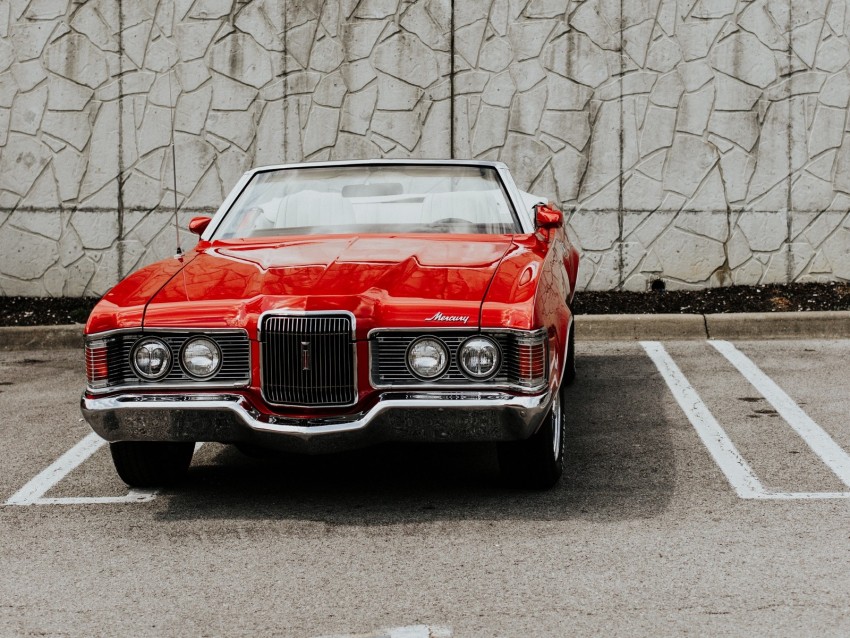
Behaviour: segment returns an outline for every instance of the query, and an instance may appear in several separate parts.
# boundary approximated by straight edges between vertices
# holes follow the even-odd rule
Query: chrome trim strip
[[[345,416],[296,418],[261,415],[244,397],[237,395],[126,395],[94,399],[83,396],[81,402],[82,412],[97,433],[104,420],[120,426],[121,414],[140,410],[149,410],[178,414],[187,410],[232,412],[240,419],[242,424],[255,431],[288,435],[306,440],[317,436],[362,430],[383,413],[392,410],[434,410],[442,412],[456,410],[497,410],[514,412],[527,423],[532,425],[548,408],[552,395],[547,391],[536,395],[520,396],[489,392],[482,392],[405,394],[403,399],[393,395],[383,398],[368,411]]]
[[[530,330],[517,328],[489,327],[482,327],[480,331],[483,333],[509,333],[514,334],[521,338],[526,338],[530,340],[534,340],[542,338],[545,339],[549,329],[542,327]]]
[[[84,335],[87,343],[94,340],[123,333],[132,333],[147,334],[148,332],[157,333],[189,333],[208,334],[229,333],[243,333],[250,340],[247,329],[243,328],[216,328],[194,327],[164,327],[160,328],[153,326],[140,326],[129,328],[121,328],[98,332]]]
[[[333,311],[331,310],[311,311],[283,309],[275,309],[262,312],[258,318],[257,329],[259,352],[260,378],[258,383],[263,400],[269,405],[277,407],[290,407],[306,409],[325,410],[332,408],[341,408],[355,406],[359,400],[359,386],[358,382],[359,372],[357,352],[356,327],[356,318],[352,312],[344,310]],[[329,404],[312,406],[300,404],[289,404],[272,402],[267,398],[263,384],[263,337],[261,332],[264,318],[268,316],[332,316],[335,315],[348,315],[351,320],[351,343],[352,351],[354,400],[346,404]]]
[[[244,174],[252,175],[258,172],[273,170],[317,167],[318,168],[360,166],[403,165],[450,166],[464,166],[500,168],[507,170],[507,166],[504,162],[483,160],[461,159],[444,160],[436,159],[401,159],[386,158],[382,159],[344,160],[336,160],[313,162],[302,162],[261,166],[250,169]]]
[[[454,325],[426,326],[396,327],[383,327],[371,329],[367,334],[366,340],[370,342],[376,333],[393,332],[402,332],[421,333],[422,336],[433,333],[450,331],[455,332],[468,332],[470,337],[480,333],[480,330],[477,325],[460,324]]]
[[[212,382],[203,382],[199,381],[191,384],[182,382],[159,382],[153,381],[146,384],[122,385],[115,385],[102,388],[95,388],[87,387],[87,391],[94,395],[99,395],[112,394],[129,390],[144,390],[149,391],[162,389],[167,390],[188,390],[213,388],[222,389],[233,389],[248,388],[250,385],[250,380],[246,382],[241,381],[237,382],[222,383]]]
[[[379,390],[426,390],[430,391],[451,390],[460,390],[473,391],[477,388],[481,391],[497,390],[502,391],[520,392],[532,394],[539,392],[547,386],[548,380],[544,383],[534,387],[518,386],[502,384],[496,385],[493,384],[487,385],[487,381],[476,382],[471,380],[467,383],[463,384],[430,384],[424,383],[412,385],[372,385],[373,388]]]
[[[531,338],[537,338],[546,335],[547,329],[543,327],[529,330],[518,328],[492,327],[483,327],[458,324],[457,325],[437,326],[386,327],[374,328],[367,333],[367,340],[370,340],[375,333],[384,332],[417,332],[421,331],[425,334],[437,331],[451,331],[462,332],[465,330],[469,332],[471,337],[475,334],[504,333],[511,333],[519,335],[527,335]]]

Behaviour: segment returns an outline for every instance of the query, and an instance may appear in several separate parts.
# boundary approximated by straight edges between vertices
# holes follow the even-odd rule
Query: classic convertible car
[[[572,310],[579,255],[564,234],[562,212],[517,188],[505,165],[497,162],[384,160],[314,163],[257,168],[244,175],[213,217],[194,217],[189,228],[201,237],[193,250],[132,273],[105,295],[92,312],[85,329],[87,382],[81,409],[91,427],[108,442],[118,475],[130,486],[149,487],[176,482],[187,472],[196,442],[208,441],[300,452],[328,452],[386,441],[497,441],[501,472],[513,484],[534,488],[552,487],[562,474],[564,447],[564,389],[575,377]]]

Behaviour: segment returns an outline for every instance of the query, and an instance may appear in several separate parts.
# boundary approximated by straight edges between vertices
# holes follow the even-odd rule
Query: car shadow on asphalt
[[[263,459],[250,458],[232,446],[212,446],[201,462],[193,465],[184,484],[163,494],[167,504],[158,516],[170,520],[201,519],[270,519],[313,521],[334,525],[379,525],[447,520],[560,520],[570,518],[617,520],[651,517],[665,511],[674,490],[675,476],[671,428],[660,405],[666,387],[649,359],[631,349],[620,354],[586,355],[580,359],[578,381],[568,390],[569,425],[565,474],[558,486],[542,493],[511,489],[500,483],[495,444],[386,444],[358,451],[319,456],[273,455]]]

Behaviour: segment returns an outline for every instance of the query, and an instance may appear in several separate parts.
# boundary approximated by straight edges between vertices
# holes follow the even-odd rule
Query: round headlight
[[[147,380],[158,380],[166,376],[171,369],[172,356],[170,348],[162,340],[154,338],[143,338],[134,346],[131,357],[132,366],[136,374]]]
[[[419,378],[427,380],[435,379],[444,373],[449,363],[449,352],[441,340],[431,337],[424,337],[416,340],[409,348],[407,354],[407,361],[410,371]]]
[[[181,353],[181,361],[184,369],[191,376],[199,378],[207,378],[213,376],[218,370],[221,364],[221,351],[217,344],[209,338],[203,337],[198,337],[189,340],[184,346]]]
[[[459,349],[459,364],[464,373],[471,378],[477,380],[483,380],[489,378],[497,372],[500,364],[500,351],[498,345],[490,339],[485,337],[473,337],[464,342]]]

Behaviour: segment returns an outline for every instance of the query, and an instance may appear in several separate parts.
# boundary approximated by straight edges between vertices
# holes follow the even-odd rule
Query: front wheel
[[[542,490],[551,488],[557,483],[563,473],[564,455],[564,419],[560,390],[553,398],[550,410],[544,422],[536,433],[524,441],[500,443],[498,447],[499,466],[503,477],[508,484],[517,487]]]
[[[149,442],[127,441],[110,443],[110,450],[115,468],[120,478],[130,487],[149,488],[164,486],[176,483],[184,477],[191,463],[195,444],[191,442]]]

